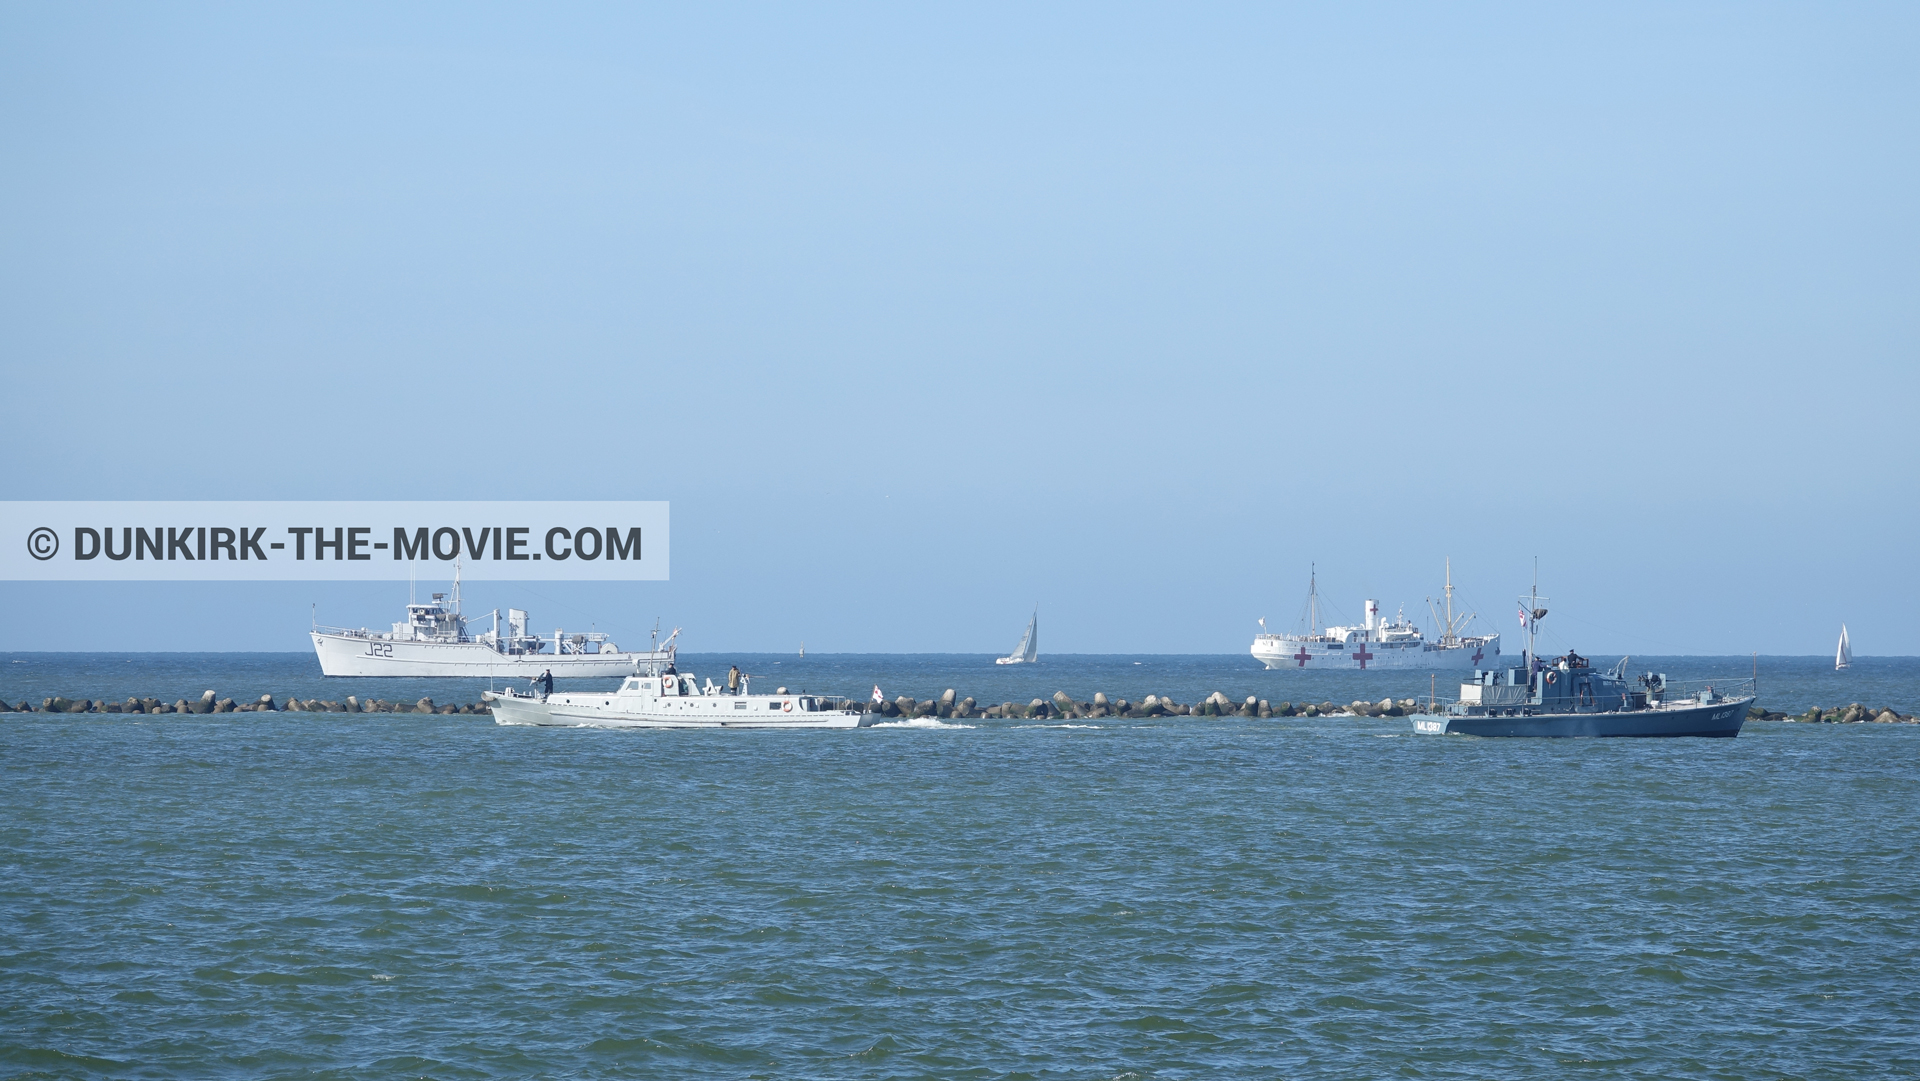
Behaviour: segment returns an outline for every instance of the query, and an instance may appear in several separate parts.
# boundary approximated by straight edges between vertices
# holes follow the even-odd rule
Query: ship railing
[[[349,628],[314,625],[312,629],[316,632],[336,636],[360,639],[388,639],[392,637],[389,631],[378,631],[365,628]],[[444,643],[466,643],[478,640],[473,637],[455,634],[434,635],[417,633],[419,629],[415,628],[417,636],[409,639],[403,635],[399,640],[404,641],[422,641]]]
[[[1646,692],[1650,704],[1666,703],[1719,701],[1745,697],[1757,697],[1757,681],[1751,677],[1656,681],[1649,687],[1642,685],[1638,676],[1629,676],[1628,685],[1630,692]]]
[[[1619,707],[1661,706],[1706,704],[1740,698],[1757,697],[1757,682],[1753,677],[1711,678],[1688,680],[1654,680],[1650,686],[1642,683],[1638,675],[1628,677]],[[1547,709],[1566,699],[1550,699],[1543,705],[1535,705],[1529,696],[1525,701],[1494,704],[1496,709]],[[1437,692],[1424,697],[1425,712],[1438,714],[1459,699],[1442,699]],[[1606,708],[1614,708],[1609,695],[1601,694],[1597,701],[1581,700],[1578,705],[1589,707],[1596,705]]]

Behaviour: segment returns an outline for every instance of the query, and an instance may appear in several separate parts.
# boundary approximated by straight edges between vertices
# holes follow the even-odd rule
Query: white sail
[[[1836,654],[1836,670],[1845,670],[1850,667],[1851,659],[1850,641],[1846,627],[1843,623]]]
[[[1019,643],[1010,655],[996,659],[996,664],[1037,663],[1037,611],[1030,621]]]

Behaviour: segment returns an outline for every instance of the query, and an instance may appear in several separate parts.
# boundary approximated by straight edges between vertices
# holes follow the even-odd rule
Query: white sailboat
[[[1029,664],[1037,662],[1037,608],[1019,643],[1011,654],[1005,657],[996,658],[995,663],[999,665],[1018,664]]]
[[[1837,647],[1835,667],[1837,671],[1850,668],[1851,660],[1851,652],[1849,635],[1844,622]]]

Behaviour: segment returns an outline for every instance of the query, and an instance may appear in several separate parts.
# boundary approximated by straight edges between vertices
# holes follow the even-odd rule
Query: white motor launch
[[[784,687],[769,695],[749,693],[750,676],[742,679],[738,691],[669,670],[626,678],[616,691],[596,693],[517,694],[488,692],[484,695],[498,724],[614,728],[857,728],[870,726],[879,715],[862,711],[844,697],[788,692]]]

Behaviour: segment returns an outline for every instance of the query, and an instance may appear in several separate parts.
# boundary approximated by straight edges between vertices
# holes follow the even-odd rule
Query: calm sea
[[[463,716],[304,714],[159,716],[0,714],[0,1075],[33,1077],[1215,1078],[1322,1077],[1862,1078],[1920,1075],[1920,726],[1753,724],[1725,741],[1513,741],[1409,736],[1405,720],[1210,719],[901,726],[842,732],[624,732],[511,728]],[[730,661],[797,689],[930,696],[950,686],[985,701],[1105,692],[1335,701],[1424,693],[1425,676],[1287,676],[1216,657],[1064,657],[1011,673],[977,657],[685,657],[685,668],[718,676]],[[0,654],[0,696],[289,695],[472,700],[486,684],[320,680],[306,655],[94,655]],[[1916,710],[1920,661],[1865,658],[1838,679],[1816,659],[1760,658],[1763,701],[1777,710],[1859,701]],[[1679,678],[1746,674],[1751,658],[1663,659],[1645,665]]]

